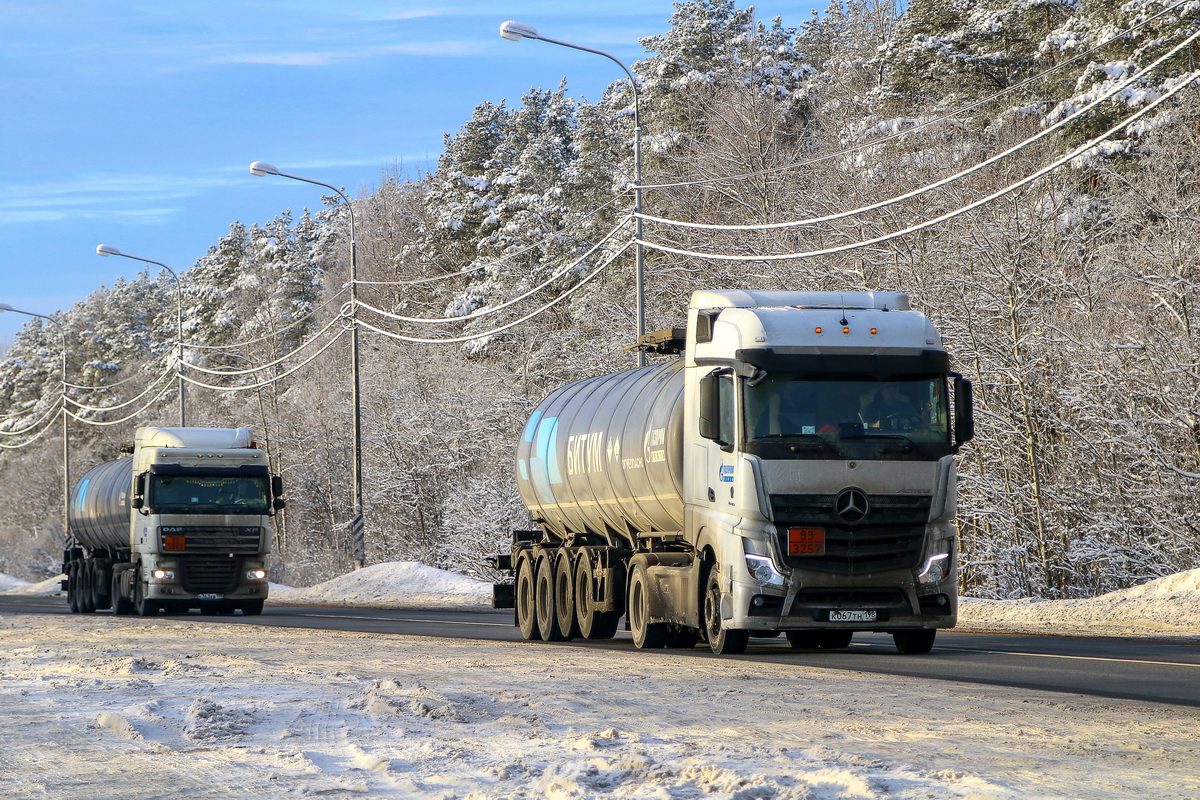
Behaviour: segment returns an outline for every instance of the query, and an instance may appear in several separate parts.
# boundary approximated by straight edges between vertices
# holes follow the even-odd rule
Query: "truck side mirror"
[[[721,434],[721,420],[722,416],[721,399],[721,370],[714,370],[701,379],[699,390],[699,433],[701,437],[715,442],[723,447],[728,447],[730,443],[723,440]]]
[[[273,475],[271,481],[272,495],[276,498],[282,497],[283,493],[283,484],[281,476],[277,475]]]
[[[955,418],[954,433],[956,446],[971,440],[974,436],[973,401],[973,390],[971,381],[960,376],[956,376],[954,389],[955,393]]]
[[[286,502],[284,499],[276,497],[273,502],[273,507],[276,511],[284,509],[286,506]]]
[[[139,510],[145,507],[145,496],[146,478],[144,473],[136,476],[134,480],[134,491],[130,502],[131,508]]]

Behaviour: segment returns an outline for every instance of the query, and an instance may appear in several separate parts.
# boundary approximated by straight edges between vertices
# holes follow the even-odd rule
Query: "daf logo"
[[[842,522],[853,525],[864,523],[867,518],[870,510],[868,498],[863,490],[856,488],[848,488],[837,494],[833,505],[835,514]]]

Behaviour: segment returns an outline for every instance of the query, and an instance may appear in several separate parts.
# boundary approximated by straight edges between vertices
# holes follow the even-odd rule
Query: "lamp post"
[[[177,337],[178,355],[177,366],[179,405],[179,427],[186,427],[185,394],[185,383],[183,375],[184,353],[182,315],[182,286],[178,275],[167,265],[157,261],[123,253],[115,247],[101,243],[96,249],[97,254],[104,257],[115,255],[158,266],[170,273],[175,283],[177,299]]]
[[[354,513],[351,523],[351,531],[355,552],[355,568],[360,570],[365,564],[365,528],[362,479],[361,414],[359,332],[357,321],[357,248],[356,223],[352,204],[344,192],[332,185],[312,179],[283,172],[273,165],[258,160],[250,164],[249,171],[256,176],[277,176],[329,189],[340,197],[349,214],[350,222],[350,295],[352,396],[353,455],[352,464],[352,481]]]
[[[634,194],[635,204],[635,279],[637,335],[639,340],[645,333],[644,252],[642,243],[643,223],[640,216],[642,209],[642,182],[640,107],[640,99],[636,81],[627,66],[613,55],[601,50],[540,35],[534,27],[509,19],[500,25],[500,36],[511,41],[519,41],[526,38],[558,45],[602,56],[616,63],[628,76],[634,97],[634,156],[635,178]],[[638,350],[638,366],[646,366],[645,351]]]
[[[49,316],[17,309],[8,304],[0,303],[0,312],[7,311],[47,320],[57,326],[61,340],[62,425],[63,441],[63,533],[66,550],[70,548],[69,520],[70,478],[69,418],[66,405],[67,383],[67,354],[65,329],[57,320]]]

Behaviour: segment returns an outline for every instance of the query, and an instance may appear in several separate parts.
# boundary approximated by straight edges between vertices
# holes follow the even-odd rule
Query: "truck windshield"
[[[270,506],[269,484],[267,476],[200,476],[151,474],[149,504],[156,513],[268,514]]]
[[[744,390],[744,422],[748,450],[764,457],[859,458],[937,458],[949,453],[950,435],[946,380],[944,376],[837,376],[833,378],[793,373],[773,373],[758,382],[746,382]]]

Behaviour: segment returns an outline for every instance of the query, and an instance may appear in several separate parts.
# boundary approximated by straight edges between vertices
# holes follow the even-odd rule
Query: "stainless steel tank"
[[[614,544],[632,542],[637,532],[666,532],[683,530],[682,443],[684,376],[682,360],[625,371],[569,384],[553,392],[535,409],[517,446],[517,476],[521,498],[534,517],[550,530],[564,537],[572,533],[599,534]]]
[[[127,549],[130,544],[130,498],[132,487],[132,458],[123,458],[115,461],[102,463],[86,473],[74,487],[68,512],[69,528],[76,541],[90,549],[122,547]]]

